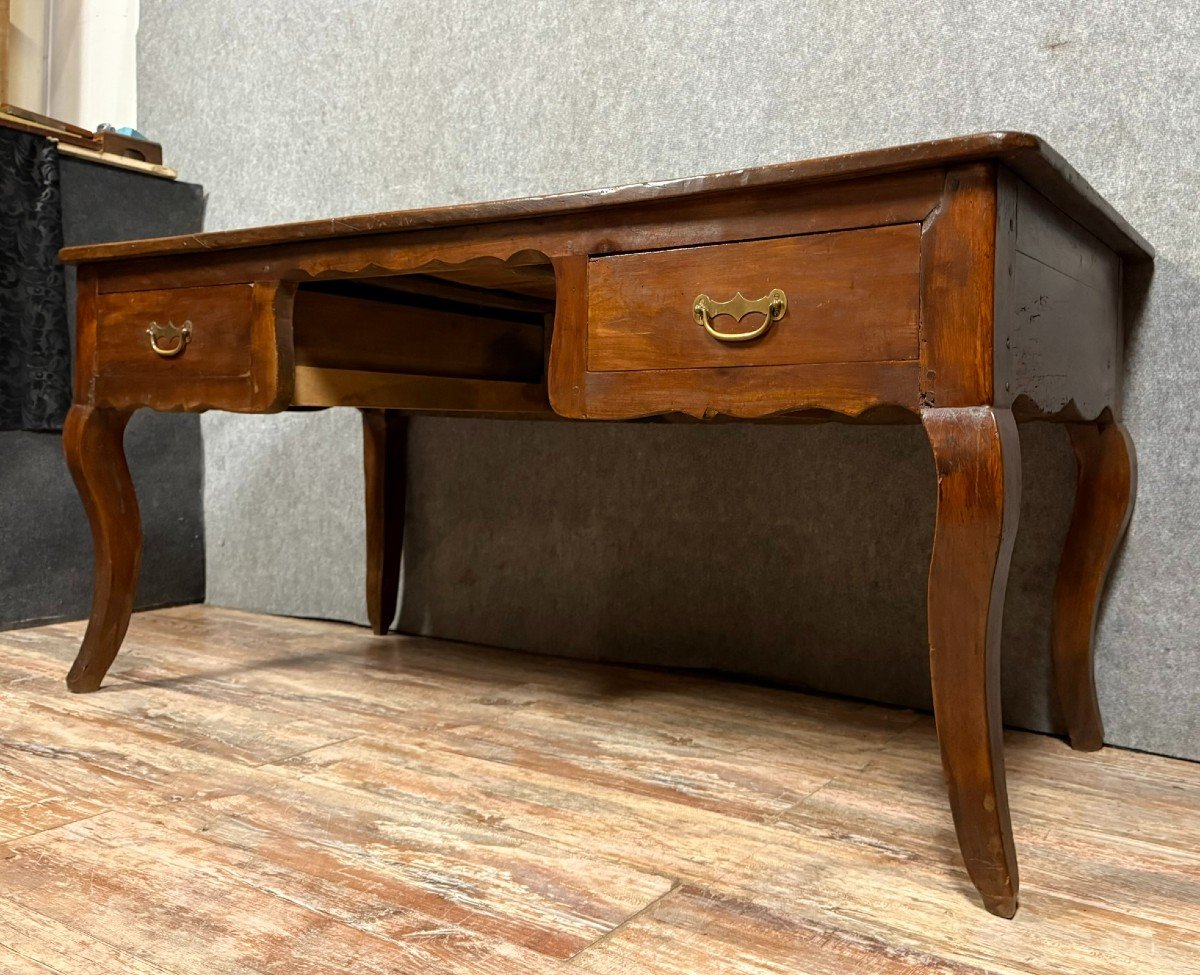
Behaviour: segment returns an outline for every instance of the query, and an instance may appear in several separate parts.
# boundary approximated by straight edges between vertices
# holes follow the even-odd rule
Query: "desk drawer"
[[[96,390],[99,401],[112,405],[146,405],[161,409],[210,407],[234,410],[270,408],[278,386],[276,285],[243,283],[206,287],[102,293],[96,299],[95,348]]]
[[[589,262],[588,285],[587,368],[589,372],[717,368],[814,363],[907,360],[917,358],[920,281],[920,225],[911,224],[595,258]],[[787,308],[778,303],[768,324],[762,311],[746,311],[746,305],[719,307],[739,294],[752,301],[783,293]],[[694,308],[700,295],[708,295],[706,322],[698,319]],[[755,339],[741,338],[767,324]]]
[[[253,307],[253,284],[106,294],[99,296],[97,314],[97,361],[103,373],[131,377],[169,376],[173,379],[234,378],[249,376],[251,351],[250,336]]]

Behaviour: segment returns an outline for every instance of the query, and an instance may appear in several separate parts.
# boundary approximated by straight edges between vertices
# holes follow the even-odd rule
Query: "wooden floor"
[[[919,714],[701,678],[586,664],[404,637],[375,638],[357,627],[189,607],[137,615],[108,685],[96,695],[70,696],[61,682],[83,629],[74,623],[0,634],[0,973],[228,974],[233,973],[662,973],[666,975],[981,973],[1200,973],[1200,766],[1113,749],[1078,755],[1053,738],[1017,733],[1008,737],[1010,788],[1022,875],[1022,908],[1011,923],[985,914],[967,880],[953,839],[931,718]]]

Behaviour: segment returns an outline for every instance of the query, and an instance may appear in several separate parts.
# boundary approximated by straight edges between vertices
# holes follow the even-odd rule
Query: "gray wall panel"
[[[1128,419],[1143,463],[1139,505],[1099,632],[1101,691],[1112,742],[1200,758],[1200,597],[1191,581],[1200,529],[1195,422],[1200,353],[1196,219],[1200,40],[1192,3],[876,2],[391,2],[142,2],[139,78],[143,127],[170,146],[172,161],[211,189],[211,228],[546,192],[684,175],[996,128],[1030,129],[1046,136],[1161,249],[1151,297],[1130,338]],[[933,468],[918,429],[561,426],[429,419],[415,424],[403,625],[424,632],[558,653],[723,667],[882,700],[927,704],[922,594],[932,513]],[[355,414],[333,411],[304,417],[205,417],[209,599],[223,605],[362,620],[361,440]],[[1024,428],[1026,494],[1005,632],[1005,708],[1010,723],[1050,729],[1047,609],[1074,476],[1061,430]]]

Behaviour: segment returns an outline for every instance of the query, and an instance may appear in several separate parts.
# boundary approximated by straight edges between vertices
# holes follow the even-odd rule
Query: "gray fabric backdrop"
[[[1110,742],[1200,759],[1200,600],[1193,580],[1200,519],[1197,455],[1199,125],[1200,45],[1194,3],[959,1],[932,2],[392,2],[143,2],[139,63],[141,127],[165,143],[172,164],[209,189],[210,228],[557,191],[699,173],[996,128],[1030,129],[1049,138],[1160,250],[1150,299],[1129,340],[1127,417],[1140,453],[1142,480],[1136,514],[1099,630],[1099,673]],[[414,424],[408,552],[401,625],[432,634],[554,653],[723,668],[880,700],[927,706],[923,589],[932,519],[933,467],[920,429],[581,426],[428,420]],[[357,414],[333,412],[265,418],[205,417],[208,599],[220,605],[362,621],[361,454]],[[1023,429],[1026,493],[1005,631],[1005,711],[1010,724],[1054,728],[1048,680],[1048,605],[1072,490],[1073,465],[1061,430],[1037,425]]]

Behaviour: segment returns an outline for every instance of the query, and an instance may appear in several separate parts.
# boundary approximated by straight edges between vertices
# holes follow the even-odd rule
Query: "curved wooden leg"
[[[1069,424],[1068,430],[1077,460],[1078,478],[1074,508],[1057,576],[1052,646],[1056,688],[1072,748],[1093,752],[1103,745],[1103,728],[1094,680],[1093,642],[1101,596],[1110,565],[1130,518],[1136,486],[1136,461],[1133,446],[1125,428],[1118,422]]]
[[[95,569],[92,609],[83,642],[67,678],[67,687],[74,692],[96,691],[120,649],[131,616],[141,560],[142,534],[137,502],[124,451],[123,437],[131,412],[92,408],[84,404],[71,407],[64,425],[63,440],[66,459],[90,523],[94,543]]]
[[[373,632],[378,635],[386,634],[393,624],[397,609],[404,527],[405,508],[407,434],[408,417],[391,410],[363,409],[365,496],[366,501],[367,597],[368,616]]]
[[[934,710],[953,816],[965,865],[989,912],[1011,918],[1018,907],[1018,875],[1005,782],[1000,695],[1000,634],[1008,570],[1017,527],[1020,499],[1020,447],[1011,411],[980,407],[931,409],[921,415],[932,446],[937,470],[938,501],[928,594],[928,619]]]

